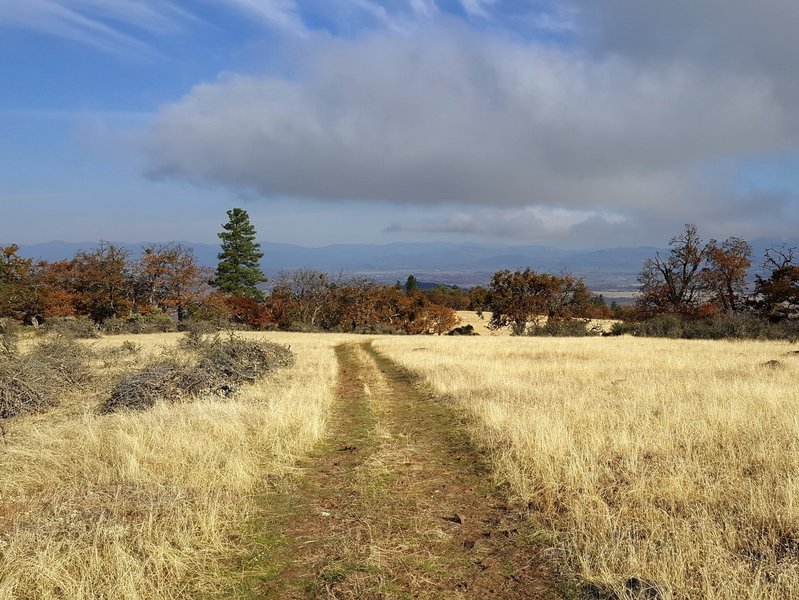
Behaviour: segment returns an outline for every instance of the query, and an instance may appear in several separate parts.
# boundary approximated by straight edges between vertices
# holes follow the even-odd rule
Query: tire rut
[[[280,530],[279,537],[265,541],[258,560],[263,573],[246,581],[246,596],[261,598],[411,599],[522,598],[561,598],[554,565],[546,556],[545,541],[523,513],[508,506],[493,484],[487,462],[473,446],[456,410],[421,390],[413,376],[382,355],[368,343],[341,345],[336,350],[339,365],[338,398],[330,424],[327,443],[303,464],[304,474],[291,489],[266,499],[275,508],[272,518],[265,519],[261,527]]]

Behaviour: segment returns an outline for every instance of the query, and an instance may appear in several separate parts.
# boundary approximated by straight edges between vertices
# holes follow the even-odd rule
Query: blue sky
[[[785,0],[766,0],[756,6],[742,0],[680,0],[657,4],[626,0],[172,0],[0,0],[0,242],[214,240],[227,208],[247,207],[263,240],[304,244],[446,240],[593,246],[662,243],[685,222],[696,222],[710,236],[796,236],[798,219],[799,79],[793,66],[799,10]]]

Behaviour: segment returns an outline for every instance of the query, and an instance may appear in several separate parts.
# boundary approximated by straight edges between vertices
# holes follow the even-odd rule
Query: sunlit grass
[[[195,597],[215,591],[222,584],[217,563],[235,551],[235,530],[240,529],[254,505],[254,494],[265,489],[268,479],[290,471],[297,456],[307,452],[323,434],[329,406],[334,393],[336,364],[333,346],[340,340],[335,336],[304,336],[277,334],[247,334],[289,344],[297,355],[296,367],[275,374],[229,400],[209,399],[178,405],[163,404],[148,412],[98,415],[97,408],[102,395],[75,396],[57,412],[5,422],[5,443],[0,450],[0,599],[55,598],[155,599]],[[143,350],[128,367],[162,351],[172,353],[177,334],[130,336]],[[109,337],[94,343],[98,348],[121,344],[123,337]]]
[[[374,343],[378,349],[424,377],[438,393],[453,398],[471,417],[473,435],[491,452],[498,480],[507,482],[516,498],[545,527],[556,531],[570,567],[580,578],[621,588],[625,580],[634,576],[658,584],[664,593],[686,598],[792,598],[799,595],[799,467],[799,355],[788,353],[795,348],[784,343],[680,341],[630,338],[559,339],[483,338],[381,338]],[[762,364],[775,359],[783,364],[773,369]]]

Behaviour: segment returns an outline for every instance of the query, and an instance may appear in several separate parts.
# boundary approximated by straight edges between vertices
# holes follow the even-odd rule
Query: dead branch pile
[[[17,346],[19,325],[14,321],[10,319],[0,319],[0,357],[15,354],[17,353]]]
[[[253,383],[273,370],[290,366],[294,363],[294,355],[289,348],[269,342],[251,342],[230,335],[224,338],[217,336],[196,346],[197,359],[191,363],[174,360],[160,361],[122,379],[113,389],[104,407],[104,412],[112,412],[123,409],[143,410],[153,407],[158,401],[179,402],[206,395],[230,396],[245,384]]]
[[[23,354],[7,354],[0,358],[0,419],[41,412],[58,404],[62,396],[80,386],[87,384],[92,377],[88,365],[88,351],[73,339],[60,336],[51,338],[45,339],[36,344],[31,351]]]
[[[177,362],[165,361],[151,364],[143,369],[124,378],[114,387],[105,405],[105,412],[111,412],[122,409],[142,410],[153,407],[159,399],[169,398],[174,401],[180,399],[182,395],[179,385],[181,378],[181,373],[185,368]]]
[[[86,317],[52,317],[47,320],[44,326],[43,330],[48,333],[56,334],[65,337],[71,337],[81,339],[95,339],[100,337],[100,332],[98,326],[90,319]]]
[[[281,345],[269,342],[256,343],[239,338],[232,334],[223,338],[218,336],[200,347],[197,368],[202,371],[209,371],[217,374],[228,384],[239,386],[246,383],[252,383],[272,370],[291,366],[294,361],[294,355],[291,350]]]

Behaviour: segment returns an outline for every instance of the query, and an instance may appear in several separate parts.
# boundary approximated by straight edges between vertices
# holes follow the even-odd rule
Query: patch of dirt
[[[265,498],[267,517],[262,522],[265,531],[280,532],[266,535],[252,561],[244,567],[245,577],[235,597],[298,599],[302,598],[375,599],[560,598],[556,565],[547,557],[542,535],[526,517],[526,512],[509,506],[492,482],[485,458],[473,447],[458,413],[447,403],[420,390],[413,377],[366,344],[339,346],[339,397],[326,444],[304,464],[304,474],[293,487]]]

